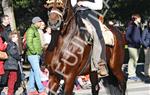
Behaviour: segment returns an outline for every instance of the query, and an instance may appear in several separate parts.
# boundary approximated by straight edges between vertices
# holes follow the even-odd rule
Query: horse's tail
[[[106,89],[107,89],[107,93],[109,93],[111,95],[125,95],[126,89],[126,81],[122,81],[122,83],[120,83],[116,77],[116,75],[115,77],[111,71],[110,70],[109,76],[108,76],[104,78],[103,79],[103,84]]]
[[[112,47],[106,46],[106,53],[108,65],[109,72],[109,76],[105,78],[104,79],[104,85],[107,89],[108,88],[109,93],[112,95],[125,95],[126,87],[126,81],[125,76],[122,70],[122,66],[124,61],[124,45],[122,43],[123,40],[120,32],[116,30],[117,29],[113,27],[110,29],[114,31],[111,32],[114,34],[114,46]]]

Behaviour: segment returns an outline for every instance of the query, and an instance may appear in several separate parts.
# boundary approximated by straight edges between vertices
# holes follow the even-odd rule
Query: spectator
[[[48,85],[49,77],[49,72],[45,65],[41,65],[41,70],[40,74],[42,83],[45,87],[47,89],[48,89]]]
[[[10,23],[9,16],[7,15],[3,15],[1,18],[0,32],[1,36],[3,41],[7,43],[8,42],[8,38],[10,31],[11,33]],[[1,80],[3,81],[1,85],[0,89],[3,89],[3,87],[7,86],[7,77],[9,72],[5,71],[6,72],[2,75]]]
[[[150,77],[150,20],[149,18],[147,25],[147,27],[144,31],[142,35],[142,42],[144,46],[145,58],[144,70],[145,76],[146,76]]]
[[[4,65],[3,67],[4,63],[4,60],[1,60],[0,58],[0,85],[2,81],[1,82],[1,77],[4,73]],[[0,51],[5,51],[5,50],[7,46],[7,44],[5,42],[4,44],[1,36],[0,34]]]
[[[42,20],[40,17],[35,17],[32,19],[32,23],[33,23],[27,31],[26,34],[26,38],[27,50],[26,54],[27,52],[27,57],[29,62],[31,66],[31,68],[29,78],[28,86],[27,91],[28,89],[28,95],[38,94],[39,91],[39,95],[47,95],[45,91],[45,88],[41,81],[40,72],[40,57],[42,53],[42,48],[40,39],[40,35],[38,31],[39,27],[40,28]],[[35,87],[35,83],[36,83],[38,89],[38,93]]]
[[[44,34],[44,39],[45,43],[44,41],[44,46],[46,49],[51,41],[51,29],[52,28],[48,27],[47,26],[46,31]]]
[[[78,79],[79,83],[83,89],[84,87],[85,89],[90,87],[91,85],[89,75],[85,75],[83,76],[79,76]]]
[[[127,28],[126,37],[126,38],[128,45],[129,55],[128,70],[128,78],[129,80],[133,80],[136,81],[140,79],[136,76],[136,72],[137,62],[139,58],[140,49],[141,45],[141,37],[142,31],[140,23],[141,23],[141,18],[139,14],[136,14],[132,15],[132,20],[129,24]]]
[[[82,87],[78,80],[79,78],[78,76],[75,80],[75,86],[77,90],[80,90]]]
[[[45,27],[45,23],[42,21],[40,26],[38,30],[40,35],[40,37],[42,48],[44,48],[44,41],[45,43],[44,38],[44,32],[43,31]]]
[[[17,32],[11,32],[9,35],[8,41],[8,45],[6,50],[9,57],[8,58],[5,62],[4,66],[6,71],[7,71],[9,72],[8,77],[8,94],[6,95],[14,95],[14,90],[15,84],[17,80],[17,75],[18,65],[18,61],[21,60],[21,57],[19,53],[19,49],[17,45],[18,39]]]
[[[10,31],[11,33],[10,23],[9,16],[7,15],[3,15],[1,18],[2,24],[1,22],[0,28],[0,32],[3,39],[3,41],[4,41],[8,42],[8,38]]]
[[[44,32],[43,31],[45,27],[45,23],[42,21],[40,26],[38,30],[39,34],[40,34],[40,38],[42,49],[42,51],[43,49],[42,54],[40,58],[40,65],[43,64],[44,64],[44,54],[43,53],[45,48],[44,45],[45,44],[44,37]]]

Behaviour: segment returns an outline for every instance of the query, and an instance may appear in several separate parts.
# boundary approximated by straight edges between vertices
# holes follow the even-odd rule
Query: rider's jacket
[[[85,7],[87,7],[93,10],[101,10],[103,6],[103,0],[89,0],[91,1],[87,0],[89,1],[83,0],[79,0],[81,1],[75,0],[71,0],[72,7],[73,5],[74,7],[77,3],[81,3],[79,4]],[[94,1],[94,2],[93,3],[93,1]]]

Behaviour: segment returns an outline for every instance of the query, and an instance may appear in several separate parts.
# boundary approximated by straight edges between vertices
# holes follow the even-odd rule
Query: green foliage
[[[21,8],[19,7],[23,8],[26,8],[30,6],[31,2],[31,0],[13,0],[13,4],[15,8]]]
[[[18,5],[15,5],[16,4],[14,1],[14,5],[17,6],[18,7],[14,7],[14,11],[16,20],[17,28],[18,29],[19,29],[22,36],[24,33],[28,28],[31,24],[31,21],[34,16],[40,16],[45,22],[46,24],[47,20],[47,11],[44,7],[43,4],[44,6],[43,2],[44,4],[44,0],[23,0],[26,1],[30,1],[26,3],[18,3]],[[23,8],[22,5],[22,4],[25,4]],[[28,3],[29,3],[29,5],[25,5]],[[20,0],[15,0],[18,1],[22,1]]]
[[[132,13],[134,13],[136,12],[142,15],[142,18],[145,19],[149,18],[150,14],[150,5],[149,0],[109,0],[108,5],[110,6],[110,10],[109,8],[108,12],[105,17],[105,21],[112,20],[112,19],[120,21],[124,24],[126,24],[129,20],[131,17]],[[15,14],[17,25],[18,26],[20,27],[21,25],[25,30],[31,23],[31,21],[32,17],[36,16],[40,16],[46,23],[47,19],[47,11],[43,6],[46,0],[13,0],[13,2]],[[102,11],[99,12],[104,12],[104,8],[105,10],[106,8],[105,6]],[[104,0],[106,1],[108,0]]]
[[[150,7],[149,7],[150,5],[149,0],[110,0],[109,2],[110,8],[106,16],[107,19],[116,19],[124,23],[126,23],[130,18],[133,13],[139,13],[142,17],[144,20],[148,18],[149,18],[150,14]]]

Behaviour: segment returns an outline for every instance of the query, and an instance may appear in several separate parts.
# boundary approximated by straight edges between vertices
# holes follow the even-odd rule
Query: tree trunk
[[[2,6],[4,14],[9,16],[10,20],[11,30],[12,30],[16,29],[16,25],[15,20],[13,6],[13,0],[2,0]]]
[[[16,24],[14,15],[13,4],[13,0],[2,0],[2,6],[4,14],[9,16],[10,20],[10,24],[12,32],[14,30],[16,30]],[[20,32],[18,32],[18,39],[19,37],[18,44],[20,52],[21,55],[22,53],[22,47],[21,43]]]

